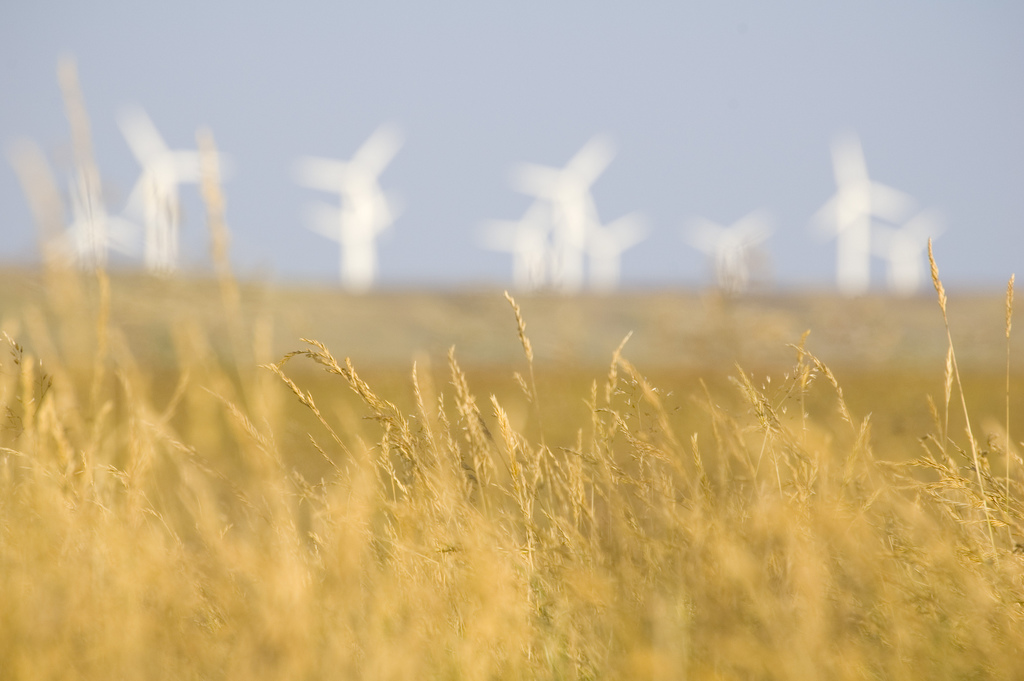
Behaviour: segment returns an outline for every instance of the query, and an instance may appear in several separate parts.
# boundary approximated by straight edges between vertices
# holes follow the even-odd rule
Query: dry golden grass
[[[226,260],[228,235],[211,134],[203,133],[204,182],[220,291],[218,325],[181,315],[163,320],[164,352],[142,347],[106,273],[78,274],[50,262],[40,302],[12,307],[0,321],[4,350],[0,368],[0,675],[4,679],[910,679],[1015,678],[1024,675],[1024,482],[1010,426],[1012,279],[1006,293],[1006,420],[978,427],[957,362],[944,287],[931,260],[946,336],[947,370],[935,379],[943,398],[931,404],[933,428],[915,453],[878,457],[905,446],[887,431],[880,442],[871,425],[911,409],[888,387],[882,411],[870,418],[802,336],[791,370],[760,379],[737,365],[731,384],[647,376],[627,359],[630,345],[609,346],[610,364],[573,393],[563,371],[536,364],[524,310],[509,296],[508,336],[522,346],[523,358],[496,376],[462,367],[453,348],[443,369],[422,356],[401,383],[368,381],[324,344],[312,339],[282,357],[271,353],[273,326],[264,315],[248,313]],[[37,214],[52,216],[43,191],[36,193]],[[765,342],[741,335],[720,338],[723,344]],[[888,366],[891,382],[913,370]],[[23,168],[26,178],[42,172],[34,161]]]
[[[396,399],[386,398],[316,340],[276,361],[265,357],[265,328],[238,315],[227,273],[223,303],[235,317],[233,353],[217,354],[202,328],[173,328],[176,365],[158,378],[135,360],[129,340],[110,321],[111,296],[106,274],[52,273],[51,309],[4,320],[6,352],[0,377],[4,424],[0,434],[0,662],[5,678],[1010,678],[1022,668],[1016,651],[1024,649],[1021,470],[1007,427],[987,442],[974,442],[965,400],[963,434],[950,427],[958,377],[952,351],[933,433],[910,461],[881,461],[874,455],[870,420],[848,406],[834,374],[800,342],[792,370],[762,385],[737,366],[732,393],[695,385],[691,402],[667,394],[628,361],[625,343],[572,409],[544,390],[545,370],[535,367],[523,313],[513,299],[508,329],[524,347],[521,368],[507,368],[518,391],[481,399],[452,351],[445,372],[417,362]],[[838,421],[807,412],[827,400]]]

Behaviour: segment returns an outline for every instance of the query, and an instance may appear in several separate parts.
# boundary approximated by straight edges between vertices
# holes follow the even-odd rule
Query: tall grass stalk
[[[931,271],[931,277],[938,297],[938,301],[942,314],[948,341],[948,347],[946,404],[948,413],[950,375],[955,380],[965,422],[965,428],[970,448],[974,470],[977,482],[981,505],[984,511],[986,524],[993,553],[996,549],[992,518],[989,508],[987,496],[983,480],[982,468],[978,448],[978,444],[973,434],[969,412],[957,362],[947,312],[947,298],[933,253],[931,239],[928,240],[928,254]]]
[[[1007,516],[1009,516],[1010,482],[1010,468],[1013,455],[1011,446],[1010,399],[1011,364],[1011,350],[1010,343],[1012,323],[1014,284],[1015,275],[1011,274],[1007,284],[1006,299],[1005,335],[1006,339],[1006,386],[1005,397],[1006,403],[1005,426],[1005,443],[1004,448],[1006,464],[1005,485],[1007,492]],[[1013,546],[1012,529],[1007,525],[1009,545]]]

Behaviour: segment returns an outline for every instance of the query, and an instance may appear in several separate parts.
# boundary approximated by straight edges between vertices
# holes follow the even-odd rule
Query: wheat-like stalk
[[[526,333],[526,324],[519,306],[509,292],[505,291],[504,296],[512,308],[516,321],[518,338],[522,346],[527,363],[527,368],[529,379],[528,384],[517,371],[513,376],[533,406],[533,410],[537,421],[537,429],[544,434],[544,410],[539,400],[534,364],[534,355],[532,345]]]
[[[987,496],[982,476],[982,471],[977,442],[974,438],[970,422],[970,415],[967,407],[965,394],[956,360],[955,352],[947,312],[947,297],[939,275],[938,267],[933,254],[931,239],[928,239],[928,254],[933,284],[936,291],[946,331],[948,344],[948,362],[947,377],[951,374],[956,383],[960,399],[965,425],[966,432],[970,446],[972,459],[992,550],[995,551],[995,542],[992,524],[992,518],[988,505]]]

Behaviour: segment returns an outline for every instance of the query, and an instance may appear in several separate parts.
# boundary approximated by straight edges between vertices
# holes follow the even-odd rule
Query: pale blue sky
[[[834,191],[829,145],[835,135],[849,129],[860,134],[871,177],[906,192],[945,215],[946,230],[935,246],[946,281],[1001,288],[1011,272],[1024,275],[1024,4],[1013,2],[704,2],[700,3],[518,2],[215,3],[57,2],[5,3],[0,10],[0,144],[31,137],[51,155],[55,168],[67,168],[70,140],[55,72],[59,54],[74,54],[92,121],[98,162],[111,195],[125,198],[139,171],[116,125],[116,114],[128,103],[143,106],[172,147],[193,146],[196,127],[209,125],[235,170],[226,187],[235,265],[240,271],[277,279],[336,280],[337,246],[304,227],[303,206],[319,196],[291,181],[293,159],[305,154],[347,158],[380,122],[398,123],[407,142],[382,177],[382,186],[401,197],[405,211],[379,244],[382,286],[508,285],[512,258],[478,246],[482,221],[520,218],[531,200],[509,188],[509,169],[520,160],[560,166],[594,134],[606,131],[616,140],[619,155],[593,188],[597,207],[606,222],[635,209],[646,214],[652,235],[623,256],[625,285],[689,285],[709,280],[706,263],[681,237],[681,229],[696,215],[727,224],[764,207],[775,215],[775,232],[765,246],[778,285],[833,285],[834,243],[811,232],[810,219]],[[36,260],[33,225],[12,168],[0,165],[0,261]],[[197,190],[184,187],[183,253],[187,264],[204,262],[206,237]]]

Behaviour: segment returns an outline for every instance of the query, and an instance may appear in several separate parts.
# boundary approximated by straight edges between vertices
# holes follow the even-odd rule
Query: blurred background
[[[604,223],[638,210],[647,236],[621,256],[621,287],[635,289],[704,286],[714,281],[714,265],[690,237],[701,220],[727,226],[760,209],[771,225],[751,274],[754,287],[788,289],[836,287],[836,242],[814,219],[836,191],[832,145],[842,134],[858,136],[870,178],[897,189],[942,216],[936,251],[946,283],[999,291],[1024,261],[1024,7],[1015,2],[701,3],[438,2],[302,3],[80,3],[43,1],[5,4],[0,13],[0,140],[8,151],[23,137],[41,146],[63,188],[74,171],[71,137],[57,76],[58,58],[70,54],[77,63],[107,208],[113,215],[124,209],[141,170],[117,120],[129,106],[142,107],[170,148],[195,149],[197,128],[209,126],[232,167],[225,186],[234,267],[242,275],[277,281],[338,282],[339,246],[308,227],[308,205],[331,197],[296,181],[296,163],[304,155],[349,160],[382,123],[392,124],[403,141],[378,178],[396,217],[378,239],[376,287],[447,289],[481,285],[507,286],[513,281],[513,257],[484,244],[488,221],[520,219],[535,200],[513,186],[518,163],[563,167],[596,135],[604,135],[615,155],[589,188],[595,212]],[[6,162],[0,166],[0,263],[39,263],[36,231],[15,170]],[[208,237],[197,186],[181,185],[181,266],[185,271],[209,267]],[[885,287],[884,260],[872,258],[872,288]],[[139,257],[115,256],[112,264],[135,267]]]

